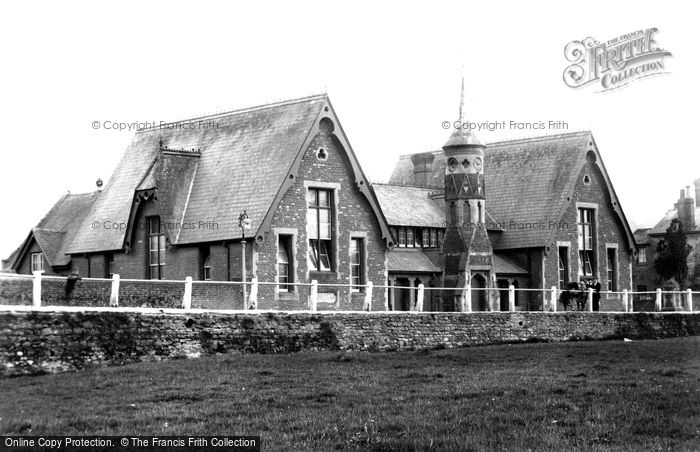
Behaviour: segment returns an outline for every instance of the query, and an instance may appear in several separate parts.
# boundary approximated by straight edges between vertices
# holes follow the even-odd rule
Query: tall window
[[[646,248],[640,248],[639,250],[638,259],[638,263],[642,264],[647,262],[647,259]]]
[[[309,240],[309,251],[308,255],[309,259],[308,265],[310,270],[323,271],[332,271],[332,232],[333,228],[332,219],[332,190],[327,190],[310,188],[307,193],[307,224]]]
[[[364,248],[363,243],[363,239],[359,238],[352,238],[350,244],[350,250],[349,250],[351,270],[351,284],[354,286],[359,286],[364,285],[364,258],[363,254]],[[364,289],[360,287],[353,287],[351,291],[361,291]]]
[[[427,247],[426,248],[431,246],[430,237],[430,229],[428,228],[423,228],[421,232],[422,232],[422,241],[423,247]]]
[[[292,254],[291,246],[292,244],[292,236],[288,235],[280,234],[278,241],[278,254],[277,258],[278,272],[278,280],[279,284],[278,289],[281,292],[292,292],[294,286],[288,285],[289,283],[293,283]]]
[[[607,291],[617,291],[617,263],[616,248],[607,248]]]
[[[112,278],[114,274],[114,253],[108,253],[106,254],[105,255],[105,277],[108,278]]]
[[[586,277],[593,277],[595,265],[594,259],[593,220],[593,209],[580,208],[578,211],[578,221],[577,225],[578,233],[579,265],[579,275]]]
[[[558,247],[559,261],[559,270],[558,274],[559,284],[559,288],[562,290],[566,289],[566,287],[569,281],[569,251],[568,247]]]
[[[37,271],[44,271],[43,264],[43,254],[41,253],[32,253],[31,256],[31,268],[32,272]]]
[[[442,246],[443,238],[443,231],[442,229],[438,229],[437,234],[437,246],[440,247]]]
[[[201,280],[207,281],[211,281],[211,249],[209,246],[205,246],[200,249],[201,275]]]
[[[165,235],[159,217],[149,217],[149,224],[148,245],[149,259],[149,275],[150,279],[162,279],[163,275],[163,268],[165,264]]]
[[[431,248],[436,248],[438,247],[437,234],[437,230],[435,229],[431,229],[430,232],[430,244]]]
[[[402,227],[401,226],[398,230],[398,241],[399,247],[406,247],[406,235],[407,233],[406,228]]]

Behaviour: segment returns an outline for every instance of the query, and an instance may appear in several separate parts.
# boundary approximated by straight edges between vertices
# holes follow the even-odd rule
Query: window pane
[[[149,220],[149,233],[152,234],[156,234],[160,232],[160,227],[159,218],[157,217],[151,217]]]
[[[317,210],[310,208],[307,212],[307,232],[308,238],[313,239],[318,238]]]
[[[319,268],[317,240],[310,240],[309,243],[308,261],[309,259],[308,265],[310,270],[318,270]]]
[[[322,271],[330,271],[331,269],[330,262],[330,258],[328,252],[330,245],[329,241],[321,240],[319,244],[320,245],[319,250],[319,258],[320,266]]]
[[[407,228],[407,236],[406,245],[410,247],[413,247],[414,245],[414,232],[413,228]]]
[[[430,246],[430,230],[426,228],[425,227],[422,231],[422,242],[423,246],[428,247]]]
[[[288,264],[289,262],[288,255],[285,244],[284,245],[284,240],[281,236],[279,241],[278,248],[278,263]]]
[[[406,228],[401,227],[403,228],[399,228],[399,246],[406,246],[406,233],[407,235]]]
[[[149,261],[150,265],[158,265],[158,251],[156,250],[152,250],[149,254]]]
[[[320,223],[320,239],[331,239],[331,229],[330,210],[324,209],[319,209]]]
[[[306,194],[307,207],[308,206],[315,206],[317,205],[316,200],[316,195],[317,191],[313,189],[309,189]]]
[[[322,207],[326,207],[330,206],[330,192],[325,190],[320,190],[318,193],[318,205]]]

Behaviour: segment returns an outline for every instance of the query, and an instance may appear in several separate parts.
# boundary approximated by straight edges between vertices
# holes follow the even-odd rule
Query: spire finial
[[[460,102],[459,111],[459,121],[460,123],[464,123],[465,118],[464,117],[465,95],[464,69],[464,65],[462,65],[462,69],[461,90]]]

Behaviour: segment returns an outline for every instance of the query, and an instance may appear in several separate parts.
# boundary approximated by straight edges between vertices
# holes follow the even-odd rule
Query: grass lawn
[[[0,434],[229,435],[237,434],[262,435],[263,450],[336,450],[340,449],[399,450],[607,450],[700,450],[700,337],[652,341],[541,343],[393,353],[302,353],[286,355],[224,355],[194,359],[135,364],[66,374],[0,379]]]

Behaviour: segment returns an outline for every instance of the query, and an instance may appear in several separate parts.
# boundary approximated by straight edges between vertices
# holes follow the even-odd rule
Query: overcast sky
[[[92,191],[99,176],[107,182],[134,132],[92,128],[92,122],[171,121],[327,91],[366,174],[372,181],[387,181],[398,155],[441,148],[449,134],[440,124],[457,118],[461,67],[466,67],[467,116],[471,121],[568,122],[568,131],[591,129],[626,214],[636,225],[651,225],[676,202],[680,188],[700,177],[697,139],[699,94],[698,36],[692,6],[673,6],[675,2],[500,2],[393,4],[350,2],[340,7],[334,2],[119,2],[12,2],[4,5],[0,25],[2,53],[0,124],[3,132],[0,171],[3,217],[0,239],[0,254],[6,258],[62,194]],[[665,60],[667,75],[650,77],[609,93],[597,93],[594,87],[573,90],[562,82],[565,44],[591,36],[601,42],[651,26],[657,28],[656,44],[674,54]],[[476,132],[483,142],[557,132],[547,129]]]

